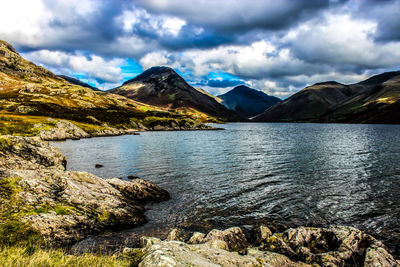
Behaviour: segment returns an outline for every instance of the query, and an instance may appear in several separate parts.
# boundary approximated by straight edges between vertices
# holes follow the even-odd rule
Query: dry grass
[[[0,265],[6,267],[10,266],[11,267],[46,267],[55,266],[60,267],[65,266],[88,267],[107,266],[111,267],[116,266],[120,267],[126,266],[130,266],[132,260],[116,255],[98,255],[94,254],[72,255],[68,255],[63,250],[57,249],[59,250],[51,249],[52,250],[37,249],[33,251],[23,247],[11,247],[7,248],[0,249]]]

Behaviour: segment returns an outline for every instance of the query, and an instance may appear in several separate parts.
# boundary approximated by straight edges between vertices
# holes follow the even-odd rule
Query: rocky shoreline
[[[343,226],[334,226],[327,228],[320,228],[304,227],[292,228],[280,233],[274,233],[266,226],[260,226],[254,228],[247,237],[240,227],[235,227],[224,230],[213,230],[206,234],[200,233],[187,234],[177,229],[171,231],[166,240],[144,236],[141,240],[141,248],[125,248],[124,253],[134,255],[139,266],[286,266],[290,267],[323,266],[363,266],[367,267],[386,266],[400,266],[400,262],[395,259],[383,243],[355,228]]]
[[[129,135],[137,135],[141,132],[146,131],[174,131],[178,130],[180,131],[185,130],[189,131],[194,130],[222,130],[222,128],[213,127],[204,124],[184,125],[180,125],[172,123],[171,125],[161,126],[162,125],[157,125],[150,127],[146,127],[141,124],[137,124],[135,128],[131,128],[127,129],[111,127],[106,125],[99,127],[93,127],[90,131],[86,131],[82,128],[70,121],[64,120],[60,120],[50,118],[46,120],[55,126],[49,129],[41,130],[38,135],[42,140],[49,141],[61,141],[69,139],[75,139],[75,140],[83,138],[100,137],[110,136]],[[43,125],[36,125],[37,129],[43,127]]]
[[[44,239],[46,246],[70,247],[88,237],[107,230],[116,230],[140,225],[146,222],[144,205],[149,202],[168,200],[169,193],[154,184],[140,179],[128,181],[116,178],[103,179],[87,172],[66,171],[66,159],[57,148],[53,147],[39,137],[0,136],[0,195],[2,205],[9,204],[11,216],[27,224]],[[267,226],[257,226],[249,234],[238,227],[230,228],[226,230],[213,230],[206,234],[200,233],[190,233],[177,229],[172,230],[165,240],[153,237],[141,237],[140,248],[120,247],[121,253],[132,260],[132,266],[321,266],[400,266],[400,262],[396,260],[385,245],[371,236],[355,228],[344,226],[334,226],[326,228],[298,227],[279,232]],[[54,131],[54,136],[62,137],[64,132],[75,136],[81,132],[74,128],[70,131]],[[65,125],[74,127],[63,121],[60,129],[65,129]],[[86,252],[78,249],[75,253]]]

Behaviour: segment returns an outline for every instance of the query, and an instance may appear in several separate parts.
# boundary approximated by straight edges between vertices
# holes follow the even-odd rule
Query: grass
[[[23,247],[12,247],[0,249],[0,265],[7,267],[34,267],[38,266],[59,267],[66,266],[85,267],[89,266],[93,267],[102,266],[117,267],[132,266],[132,261],[128,258],[117,255],[99,255],[86,253],[82,255],[69,255],[64,251],[60,249],[52,249],[48,250],[42,249],[37,249],[32,251]]]
[[[49,130],[55,126],[55,122],[47,120],[49,117],[37,116],[27,116],[7,114],[0,114],[0,135],[15,135],[30,136],[34,136],[38,135],[40,131],[45,130]]]

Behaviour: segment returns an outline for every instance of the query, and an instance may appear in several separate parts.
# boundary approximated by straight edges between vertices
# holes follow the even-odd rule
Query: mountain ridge
[[[372,76],[365,80],[357,83],[345,85],[334,81],[318,83],[305,88],[281,102],[273,106],[254,118],[254,121],[275,122],[332,122],[355,123],[400,123],[400,116],[398,115],[400,110],[400,71],[387,72]]]

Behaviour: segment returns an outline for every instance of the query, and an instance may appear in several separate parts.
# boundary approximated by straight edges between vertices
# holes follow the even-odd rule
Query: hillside
[[[96,91],[101,91],[101,90],[86,83],[81,81],[78,79],[64,75],[56,75],[59,77],[71,83],[71,84],[78,85],[80,86],[89,88]]]
[[[346,85],[335,82],[318,83],[302,90],[285,100],[268,109],[258,116],[254,118],[254,121],[277,122],[332,122],[355,123],[400,123],[400,72],[389,72],[374,76],[364,81],[354,84]]]
[[[170,128],[181,128],[202,127],[199,121],[195,121],[192,117],[138,102],[119,95],[95,91],[89,88],[74,84],[56,76],[51,72],[21,57],[11,45],[4,41],[0,41],[0,134],[36,134],[40,128],[49,128],[54,126],[54,122],[50,123],[47,118],[65,119],[80,123],[80,127],[84,127],[86,131],[104,131],[109,132],[110,127],[120,129],[141,128],[139,129],[153,128],[158,125]]]
[[[261,91],[255,90],[243,85],[236,87],[230,91],[222,95],[219,95],[218,98],[222,99],[222,104],[228,108],[234,111],[243,117],[250,118],[259,114],[266,110],[268,108],[281,101],[278,97],[270,96]]]
[[[226,121],[236,121],[241,118],[234,112],[228,109],[218,102],[212,97],[192,87],[180,76],[172,69],[167,67],[152,67],[133,79],[127,81],[120,87],[110,90],[109,92],[121,95],[134,100],[156,106],[180,111],[186,114],[191,114],[200,118],[207,119],[214,117]]]

